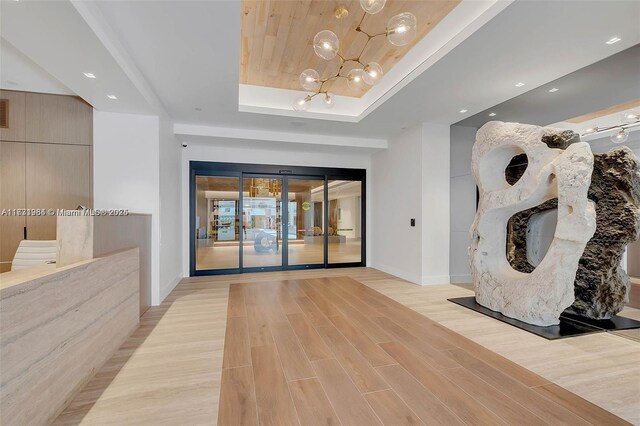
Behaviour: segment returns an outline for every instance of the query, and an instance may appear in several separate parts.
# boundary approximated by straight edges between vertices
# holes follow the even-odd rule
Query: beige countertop
[[[6,272],[0,274],[0,290],[6,290],[12,287],[41,278],[50,276],[53,277],[61,273],[71,270],[80,266],[90,264],[98,259],[91,259],[62,267],[56,267],[56,264],[46,264],[18,270]],[[8,294],[3,294],[1,293],[0,296],[5,296]]]

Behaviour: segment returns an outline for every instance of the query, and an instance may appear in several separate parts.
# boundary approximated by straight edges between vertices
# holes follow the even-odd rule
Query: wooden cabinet
[[[91,172],[90,153],[90,147],[69,145],[39,144],[26,144],[26,209],[74,209],[79,205],[92,207],[92,193],[91,182],[89,178]],[[56,216],[26,216],[27,239],[44,240],[56,239]]]
[[[26,194],[25,187],[25,143],[0,142],[0,209],[11,209],[24,208]],[[24,216],[18,216],[0,215],[0,273],[10,270],[11,262],[19,243],[23,238],[26,222]]]
[[[78,97],[1,90],[0,99],[8,100],[6,127],[0,129],[0,203],[0,209],[74,209],[79,205],[93,207],[92,184],[92,168],[93,112],[92,107]],[[17,246],[24,237],[25,230],[28,239],[47,240],[56,238],[56,216],[0,216],[0,272],[8,271]]]
[[[79,98],[68,96],[31,93],[26,93],[26,140],[30,142],[87,145],[92,145],[92,107]]]
[[[12,91],[0,90],[0,99],[4,104],[2,113],[4,113],[3,122],[6,126],[0,126],[0,140],[7,141],[18,141],[22,142],[26,140],[26,93]]]

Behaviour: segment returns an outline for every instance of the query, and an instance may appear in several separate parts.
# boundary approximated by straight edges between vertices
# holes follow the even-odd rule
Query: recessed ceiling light
[[[607,41],[606,40],[606,44],[611,45],[620,41],[621,41],[621,38],[620,38],[616,36],[613,37]]]
[[[94,79],[96,78],[95,74],[94,74],[90,72],[85,72],[83,73],[85,77],[89,78]]]
[[[199,107],[195,107],[194,110],[197,111],[202,111],[202,108]]]
[[[519,82],[515,84],[515,87],[521,87],[525,85],[524,83],[520,82]]]
[[[490,115],[488,116],[492,117],[496,116],[496,113],[492,112],[488,114]]]
[[[108,98],[114,100],[118,99],[116,95],[107,95]]]
[[[469,110],[465,109],[462,109],[458,112],[463,113],[465,113]]]
[[[549,92],[553,93],[558,91],[559,89],[555,87],[550,89],[549,88]]]

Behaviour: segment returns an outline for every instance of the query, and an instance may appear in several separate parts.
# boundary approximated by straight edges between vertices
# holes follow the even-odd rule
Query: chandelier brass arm
[[[344,77],[347,81],[347,86],[352,89],[359,89],[363,84],[374,85],[381,79],[384,73],[382,67],[376,62],[363,63],[362,56],[372,39],[384,35],[390,43],[396,46],[402,46],[407,44],[415,37],[417,30],[417,18],[410,12],[401,13],[392,17],[388,22],[385,32],[373,34],[363,30],[362,25],[367,14],[376,14],[384,7],[386,0],[360,0],[360,4],[364,12],[355,30],[368,38],[357,57],[347,58],[340,53],[340,42],[337,35],[329,30],[320,31],[314,38],[314,50],[317,56],[325,60],[331,60],[338,56],[341,62],[338,71],[323,80],[315,69],[306,69],[299,76],[300,83],[304,90],[313,92],[297,99],[294,103],[293,108],[300,111],[306,111],[313,98],[324,93],[324,102],[330,107],[333,103],[333,96],[324,88],[327,82]],[[347,62],[355,62],[363,67],[353,68],[345,75],[341,74]],[[334,15],[340,19],[349,13],[343,9]]]
[[[600,127],[596,125],[591,126],[582,132],[580,136],[600,135],[598,134],[614,131],[616,131],[610,136],[611,142],[619,144],[626,142],[629,136],[628,129],[640,126],[640,111],[636,110],[634,110],[623,113],[621,117],[622,123],[604,127]]]

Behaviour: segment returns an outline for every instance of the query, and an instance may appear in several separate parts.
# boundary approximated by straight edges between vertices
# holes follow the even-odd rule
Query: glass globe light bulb
[[[321,58],[325,60],[330,60],[336,57],[339,50],[339,40],[336,34],[329,30],[324,30],[317,33],[313,40],[314,48],[315,53]]]
[[[363,78],[364,82],[370,85],[374,85],[383,77],[383,72],[382,68],[377,62],[371,62],[366,65],[364,69]]]
[[[386,0],[360,0],[361,7],[366,13],[371,14],[375,14],[381,11],[385,7]]]
[[[324,99],[325,104],[329,107],[333,106],[334,100],[334,96],[330,93],[326,92],[323,101]]]
[[[640,121],[640,112],[636,111],[630,111],[623,113],[621,119],[624,123],[631,124]]]
[[[363,85],[364,81],[364,70],[361,68],[353,68],[347,75],[347,84],[350,89],[358,89]]]
[[[313,69],[305,69],[300,75],[299,80],[301,85],[305,90],[312,91],[317,91],[321,84],[319,75],[317,71]]]
[[[627,141],[627,140],[629,136],[628,132],[624,129],[621,129],[618,131],[610,137],[612,142],[617,144],[621,144]]]
[[[415,15],[409,12],[405,12],[394,16],[388,20],[386,33],[388,41],[395,46],[403,46],[411,42],[415,38],[417,31],[417,19]]]
[[[311,99],[312,99],[310,95],[306,95],[296,99],[293,104],[293,109],[297,111],[306,111],[309,107]]]

